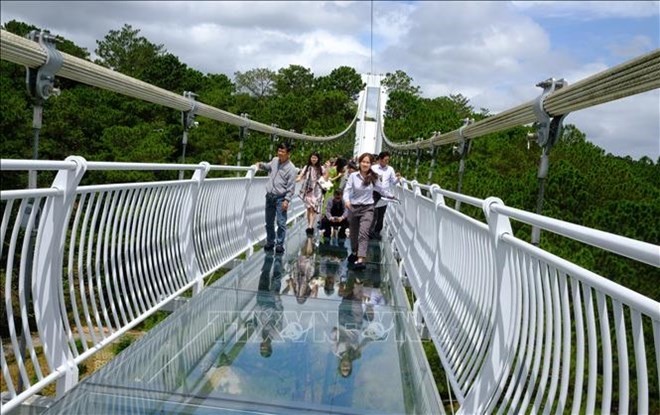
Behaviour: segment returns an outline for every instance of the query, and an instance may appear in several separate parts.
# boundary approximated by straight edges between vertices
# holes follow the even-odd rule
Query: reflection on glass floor
[[[391,281],[387,275],[388,263],[381,260],[381,243],[374,242],[370,245],[367,270],[353,271],[347,261],[347,243],[306,238],[301,227],[289,233],[285,255],[257,253],[205,290],[128,348],[101,370],[82,382],[45,413],[211,414],[226,413],[288,413],[388,414],[441,412],[432,376],[428,373],[408,308],[397,307]]]

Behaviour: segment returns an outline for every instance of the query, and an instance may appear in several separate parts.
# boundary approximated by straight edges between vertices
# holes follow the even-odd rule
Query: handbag
[[[332,188],[333,184],[330,180],[326,179],[323,177],[322,177],[318,179],[318,183],[323,191],[326,192]]]

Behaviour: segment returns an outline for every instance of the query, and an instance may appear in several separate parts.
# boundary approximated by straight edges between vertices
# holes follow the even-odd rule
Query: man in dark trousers
[[[254,167],[269,172],[269,179],[266,185],[266,191],[265,224],[267,236],[264,248],[267,252],[272,252],[274,248],[277,253],[283,253],[287,226],[287,215],[288,209],[294,194],[297,169],[290,160],[291,146],[288,142],[282,142],[278,145],[277,156],[268,163],[257,163]],[[274,223],[276,219],[277,225],[277,235],[275,231]]]
[[[325,214],[322,219],[321,224],[321,228],[326,238],[330,238],[332,233],[332,228],[339,228],[338,237],[340,239],[346,239],[346,230],[349,225],[347,218],[348,216],[348,210],[345,206],[342,199],[342,190],[335,190],[333,198],[328,200]]]
[[[390,156],[390,152],[384,151],[378,155],[377,163],[372,166],[372,170],[378,174],[380,178],[382,188],[388,191],[400,181],[400,174],[395,172],[393,168],[389,166]],[[383,226],[384,217],[388,202],[382,199],[379,192],[374,191],[374,199],[375,203],[374,218],[370,232],[370,238],[380,240]]]

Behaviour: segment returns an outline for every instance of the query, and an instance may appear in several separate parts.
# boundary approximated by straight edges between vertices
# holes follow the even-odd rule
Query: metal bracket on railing
[[[46,30],[37,31],[33,30],[25,37],[38,43],[46,53],[46,60],[44,64],[38,68],[33,68],[27,67],[26,76],[26,82],[28,91],[33,98],[42,102],[46,100],[53,95],[58,96],[60,93],[60,89],[54,87],[55,75],[61,69],[63,62],[62,56],[56,48],[56,37],[52,35]]]
[[[534,113],[537,119],[536,126],[538,135],[536,138],[537,144],[542,147],[551,146],[555,144],[561,132],[561,125],[564,119],[567,114],[558,115],[551,118],[544,108],[544,102],[547,97],[554,92],[568,85],[568,82],[564,79],[555,80],[554,78],[550,78],[535,85],[544,89],[541,95],[535,101],[533,107]]]
[[[429,152],[431,159],[427,180],[427,185],[430,185],[432,181],[432,175],[435,168],[436,161],[435,157],[436,147],[433,143]],[[438,132],[434,132],[434,137],[440,133]]]
[[[277,134],[276,133],[272,133],[271,136],[270,148],[269,159],[270,161],[274,156],[273,152],[274,150],[274,144],[279,141],[279,138]],[[270,125],[274,128],[278,128],[278,125],[273,123],[273,124]]]
[[[182,154],[181,163],[185,165],[185,160],[186,150],[188,139],[188,133],[191,128],[197,127],[199,123],[195,121],[195,114],[197,107],[197,103],[196,99],[198,95],[190,91],[184,91],[183,96],[189,100],[191,104],[191,109],[187,111],[182,111],[182,123],[183,127],[182,146]],[[179,180],[183,180],[184,172],[182,169],[179,173]]]
[[[417,180],[419,166],[420,160],[420,151],[419,142],[424,139],[420,137],[417,138],[416,149],[416,161],[415,168],[414,179]]]
[[[550,78],[544,81],[539,82],[536,86],[544,89],[542,93],[534,102],[533,108],[537,121],[535,124],[537,130],[536,134],[528,134],[528,150],[531,141],[536,141],[538,145],[542,148],[537,177],[539,181],[539,192],[537,198],[537,204],[536,213],[541,215],[544,195],[544,185],[549,169],[549,153],[551,149],[558,140],[561,134],[562,126],[563,121],[567,114],[559,115],[552,117],[544,110],[544,101],[550,94],[566,86],[569,83],[564,79],[555,80],[554,78]],[[540,242],[540,229],[535,226],[532,229],[531,243],[538,246]]]
[[[241,113],[240,116],[245,119],[245,124],[239,127],[239,150],[237,156],[237,166],[241,166],[241,162],[242,154],[244,143],[245,138],[249,136],[249,132],[248,128],[249,122],[249,113]]]
[[[468,154],[471,147],[471,139],[464,136],[464,129],[475,122],[475,120],[471,118],[465,118],[463,121],[463,126],[459,127],[458,133],[460,138],[460,142],[453,148],[454,152],[460,154],[459,167],[459,176],[457,189],[457,193],[461,193],[462,189],[462,184],[463,176],[465,168],[465,160]],[[461,201],[456,199],[455,210],[460,211]]]
[[[56,37],[52,35],[48,31],[44,30],[39,31],[33,30],[26,37],[31,40],[37,42],[46,53],[46,62],[38,68],[34,68],[26,67],[26,87],[33,100],[33,160],[38,159],[39,132],[42,126],[43,114],[43,103],[51,96],[59,96],[61,92],[59,88],[55,88],[54,83],[56,73],[61,69],[63,62],[62,56],[56,48]],[[28,172],[28,188],[37,188],[37,172],[33,170]]]

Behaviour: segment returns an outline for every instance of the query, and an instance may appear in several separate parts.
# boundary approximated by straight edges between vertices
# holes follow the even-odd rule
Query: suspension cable
[[[182,96],[101,66],[62,52],[63,64],[57,75],[66,78],[97,87],[181,111],[192,111],[190,100]],[[328,136],[315,136],[293,132],[244,118],[238,115],[198,102],[194,109],[197,115],[256,131],[299,140],[322,142],[334,140],[343,136],[352,128],[358,117],[358,111],[347,128],[336,134]],[[0,30],[0,59],[33,68],[41,66],[47,59],[46,52],[42,50],[38,43],[24,38],[4,30]]]
[[[551,117],[564,114],[608,102],[660,88],[660,48],[651,52],[591,76],[553,93],[544,100],[544,109]],[[534,100],[482,120],[464,128],[463,133],[464,138],[475,138],[501,131],[517,126],[531,123],[536,120],[534,112]],[[430,148],[435,145],[440,145],[460,142],[462,138],[458,129],[440,135],[436,134],[425,140],[415,144],[395,143],[388,139],[381,127],[381,134],[387,145],[395,149],[410,150],[417,148]]]

